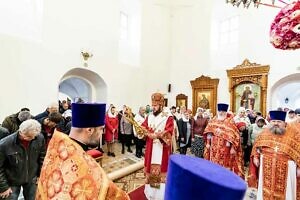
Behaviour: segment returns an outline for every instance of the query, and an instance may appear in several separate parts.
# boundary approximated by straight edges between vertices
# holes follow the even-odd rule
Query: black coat
[[[35,116],[34,119],[38,120],[41,124],[41,120],[46,117],[48,117],[49,113],[50,114],[48,110],[45,110],[45,111]]]
[[[184,143],[185,145],[187,138],[187,122],[184,122],[182,118],[180,119],[179,119],[177,123],[178,127],[179,135],[179,143]],[[188,147],[190,146],[191,142],[191,138],[193,138],[194,137],[193,132],[193,127],[192,129],[194,121],[193,119],[189,119],[189,122],[191,126],[191,131],[190,129],[191,134],[188,142]],[[184,139],[182,142],[181,138],[185,138]]]
[[[38,134],[35,139],[31,140],[27,149],[24,148],[20,141],[18,137],[20,135],[16,132],[4,138],[0,142],[0,193],[4,192],[11,186],[19,186],[26,183],[30,183],[34,182],[39,175],[41,170],[46,152],[45,146],[45,142],[44,138],[42,134]]]

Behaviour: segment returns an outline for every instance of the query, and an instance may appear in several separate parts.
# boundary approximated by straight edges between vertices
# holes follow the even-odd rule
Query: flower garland
[[[300,2],[299,0],[297,1],[287,5],[283,8],[282,8],[273,21],[271,25],[270,32],[270,41],[272,45],[276,48],[286,50],[294,50],[300,48]]]

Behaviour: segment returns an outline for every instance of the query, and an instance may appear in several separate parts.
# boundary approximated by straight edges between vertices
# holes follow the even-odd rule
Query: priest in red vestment
[[[300,145],[300,130],[295,126],[285,123],[286,112],[282,111],[270,111],[270,122],[269,127],[264,130],[257,138],[252,149],[251,158],[249,169],[249,174],[248,183],[249,187],[253,187],[258,188],[257,195],[257,199],[272,200],[274,199],[279,200],[291,199],[296,200],[300,200]]]
[[[91,147],[95,147],[99,145],[100,139],[104,128],[105,104],[93,103],[72,103],[72,127],[69,136],[63,133],[56,131],[50,141],[39,179],[38,183],[38,187],[35,200],[73,200],[77,199],[84,200],[129,200],[129,196],[124,191],[119,188],[109,179],[104,171],[98,163],[89,155],[85,152]]]
[[[146,140],[145,162],[144,163],[145,168],[144,169],[146,176],[146,182],[145,189],[144,193],[149,200],[153,199],[157,200],[164,199],[164,195],[166,178],[166,174],[168,167],[169,157],[171,153],[171,147],[172,135],[174,127],[174,122],[173,118],[170,113],[163,112],[164,100],[164,96],[159,93],[155,93],[151,96],[153,112],[148,115],[142,126],[147,129]]]
[[[217,107],[218,107],[218,111],[217,116],[210,120],[207,126],[204,131],[204,135],[206,147],[204,153],[204,158],[212,162],[220,165],[234,172],[239,176],[243,177],[242,151],[241,146],[240,139],[240,135],[238,130],[233,121],[232,117],[227,117],[228,104],[219,103]]]

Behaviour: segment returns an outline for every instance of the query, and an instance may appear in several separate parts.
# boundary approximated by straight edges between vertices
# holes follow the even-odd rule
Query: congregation
[[[115,157],[116,149],[114,145],[118,142],[122,144],[121,154],[127,153],[133,153],[136,157],[145,159],[146,186],[145,193],[148,199],[163,199],[166,176],[170,155],[175,153],[184,154],[191,154],[196,157],[208,160],[232,171],[248,183],[248,187],[257,188],[257,199],[272,199],[276,197],[280,199],[299,199],[299,179],[300,174],[299,159],[300,148],[298,144],[300,123],[300,107],[294,110],[278,108],[269,112],[267,116],[262,116],[261,112],[241,107],[234,113],[228,110],[228,104],[222,103],[217,104],[217,113],[215,117],[208,109],[199,107],[193,115],[192,111],[184,106],[178,107],[164,107],[163,94],[155,93],[151,96],[152,106],[140,106],[137,112],[133,113],[129,106],[124,105],[119,112],[113,103],[106,109],[102,135],[93,147],[108,156]],[[75,123],[72,118],[72,105],[85,104],[82,100],[74,104],[68,99],[49,104],[45,111],[34,116],[28,108],[23,108],[17,113],[7,116],[2,123],[0,129],[0,197],[4,199],[10,197],[16,200],[22,186],[25,199],[34,199],[37,180],[40,175],[47,148],[56,130],[67,135],[73,132]],[[298,183],[296,187],[287,186],[287,182],[291,179]],[[138,128],[142,128],[144,136],[140,135]],[[107,146],[107,153],[102,149],[103,145]],[[271,161],[274,154],[279,159]],[[164,146],[159,148],[157,141]],[[86,151],[92,147],[90,146],[83,149]],[[89,127],[80,123],[80,127]],[[22,170],[26,170],[27,175],[25,176]],[[280,187],[275,187],[279,181]],[[158,169],[159,174],[155,174]]]

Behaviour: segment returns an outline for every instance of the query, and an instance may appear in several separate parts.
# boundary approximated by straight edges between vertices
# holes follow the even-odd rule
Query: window
[[[240,29],[239,25],[240,21],[240,18],[238,14],[233,15],[230,13],[225,18],[223,17],[227,15],[218,16],[212,21],[211,42],[211,62],[213,67],[217,68],[229,66],[239,62],[239,39]]]
[[[222,47],[227,46],[228,48],[228,45],[236,46],[239,40],[239,18],[238,16],[234,16],[229,18],[228,18],[220,22],[219,39],[219,44],[218,46],[222,48]]]
[[[127,65],[136,67],[140,66],[140,57],[141,23],[141,4],[140,0],[121,0],[120,13],[120,19],[119,28],[120,32],[119,39],[119,63]]]
[[[124,40],[128,39],[128,15],[123,12],[120,12],[120,39]]]

